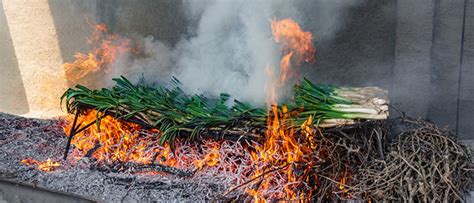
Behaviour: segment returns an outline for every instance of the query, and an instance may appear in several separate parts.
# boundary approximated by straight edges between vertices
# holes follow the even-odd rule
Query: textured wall
[[[469,137],[474,140],[474,127],[473,123],[474,107],[474,43],[474,0],[467,0],[465,16],[464,29],[464,33],[462,51],[462,62],[461,75],[459,96],[460,96],[458,115],[459,121],[458,125],[459,133],[462,137]]]
[[[474,139],[474,127],[472,123],[474,111],[474,0],[421,0],[417,1],[407,0],[367,0],[357,6],[352,7],[344,19],[345,23],[344,28],[337,32],[334,40],[325,42],[317,43],[317,61],[315,65],[308,68],[307,73],[311,75],[314,80],[344,85],[358,86],[375,85],[388,89],[392,104],[404,111],[410,116],[427,118],[438,124],[459,132],[459,136],[464,139]],[[309,3],[303,10],[305,16],[311,19],[315,17],[312,7],[316,4]]]
[[[56,31],[57,38],[59,42],[59,46],[61,51],[61,56],[64,62],[68,62],[72,61],[75,52],[82,52],[88,50],[88,46],[86,43],[87,37],[90,35],[92,27],[97,20],[96,14],[97,8],[97,0],[48,0],[49,7]]]
[[[317,58],[316,63],[310,67],[306,67],[302,70],[311,76],[314,81],[329,83],[348,86],[378,86],[387,89],[391,88],[392,80],[396,34],[396,5],[394,1],[386,0],[378,0],[374,1],[367,1],[350,8],[341,20],[340,28],[335,34],[333,39],[321,41],[316,40]],[[307,17],[307,22],[317,18],[316,14],[312,13],[311,4],[306,6],[303,16]],[[317,24],[309,24],[310,27],[316,27],[324,21]],[[318,39],[318,32],[314,32],[315,38]]]
[[[137,34],[143,36],[147,36],[152,35],[156,38],[172,46],[184,35],[187,29],[187,23],[182,6],[182,2],[174,0],[146,1],[140,0],[117,0],[115,9],[116,14],[114,20],[108,20],[114,22],[114,30],[122,34],[130,35]]]
[[[459,80],[459,75],[461,59],[461,52],[464,7],[464,0],[435,0],[435,5],[433,22],[433,35],[431,53],[431,58],[432,62],[430,67],[431,93],[431,101],[429,107],[427,116],[437,123],[444,125],[448,125],[451,129],[456,129],[457,121],[457,117]]]
[[[2,2],[4,14],[6,19],[10,34],[19,71],[21,75],[24,91],[25,91],[29,109],[28,116],[44,116],[49,117],[62,114],[58,104],[58,99],[65,90],[67,86],[64,72],[62,66],[62,59],[55,28],[50,9],[47,0],[37,0],[33,1],[25,0],[21,0],[13,1],[7,0]],[[5,86],[4,88],[19,88],[17,87]]]
[[[10,30],[7,23],[5,15],[3,11],[3,5],[0,0],[0,66],[1,70],[0,79],[0,111],[15,114],[23,114],[28,112],[29,108],[24,87],[23,82],[18,65],[17,59],[14,50],[13,43],[10,34]]]
[[[421,0],[417,1],[407,0],[398,0],[396,9],[397,11],[396,37],[395,57],[392,87],[390,93],[391,98],[395,98],[392,104],[402,109],[412,116],[426,117],[428,108],[430,101],[430,71],[433,24],[434,0]]]

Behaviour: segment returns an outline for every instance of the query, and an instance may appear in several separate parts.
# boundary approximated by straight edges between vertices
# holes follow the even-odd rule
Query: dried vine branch
[[[468,149],[456,141],[452,133],[444,129],[439,128],[433,124],[422,120],[404,120],[408,125],[412,125],[413,129],[401,133],[396,141],[390,145],[386,159],[375,162],[368,162],[354,177],[354,184],[351,189],[351,193],[364,199],[385,200],[392,200],[414,202],[425,202],[429,201],[442,202],[465,201],[466,193],[470,190],[470,186],[472,181],[471,174],[473,167],[470,158]]]

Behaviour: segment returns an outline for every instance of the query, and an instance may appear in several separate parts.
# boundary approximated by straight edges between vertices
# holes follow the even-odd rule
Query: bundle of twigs
[[[159,87],[155,88],[144,85],[133,85],[125,77],[113,79],[118,84],[109,89],[92,90],[86,87],[79,85],[66,91],[61,99],[66,101],[66,108],[69,113],[80,113],[87,109],[94,109],[101,113],[139,124],[144,127],[160,129],[161,143],[168,142],[172,143],[177,137],[197,138],[197,135],[230,136],[235,138],[261,135],[265,131],[267,116],[267,110],[263,107],[254,107],[247,103],[235,100],[232,106],[226,105],[229,95],[221,94],[220,98],[209,98],[202,95],[188,95],[180,87],[180,82],[173,77],[172,88]],[[289,110],[301,116],[296,118],[295,127],[300,125],[309,115],[313,116],[316,125],[320,127],[352,123],[357,119],[386,119],[388,115],[387,92],[377,88],[339,88],[329,85],[316,85],[305,79],[301,84],[295,86],[295,99],[287,104]],[[98,114],[97,119],[99,123],[102,117]]]
[[[311,201],[324,202],[325,200],[358,199],[358,197],[349,190],[354,183],[354,176],[358,174],[361,168],[366,165],[384,157],[384,150],[387,143],[388,126],[386,120],[382,121],[368,121],[361,123],[327,129],[320,132],[315,139],[320,160],[319,165],[314,166],[312,171],[318,177],[317,182],[311,183],[316,185]]]
[[[351,193],[363,199],[383,200],[413,202],[447,202],[466,201],[465,197],[470,190],[472,179],[471,173],[473,169],[468,149],[464,146],[458,143],[450,132],[439,128],[435,125],[426,121],[407,119],[403,119],[404,126],[409,124],[412,129],[401,133],[394,143],[391,144],[387,151],[387,156],[383,159],[364,163],[359,172],[355,174],[353,187],[350,188]]]

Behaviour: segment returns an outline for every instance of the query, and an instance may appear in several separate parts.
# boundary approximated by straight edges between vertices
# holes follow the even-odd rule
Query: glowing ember
[[[346,184],[346,177],[345,176],[341,178],[339,186],[338,186],[341,191],[344,191],[345,187],[344,185]]]
[[[215,143],[212,151],[207,154],[206,155],[204,159],[200,160],[195,160],[194,162],[198,169],[200,170],[204,167],[202,166],[215,166],[218,164],[219,154],[218,155],[219,149],[217,143]]]
[[[343,176],[341,177],[339,181],[338,187],[339,191],[343,194],[341,196],[347,199],[350,199],[351,197],[351,195],[349,193],[349,189],[347,187],[352,179],[352,177],[347,168],[345,168]]]
[[[58,162],[53,161],[49,158],[45,161],[38,161],[31,158],[29,158],[21,160],[21,164],[22,163],[28,166],[33,165],[34,165],[38,168],[36,169],[47,172],[53,171],[57,169],[57,168],[61,166],[62,165]]]

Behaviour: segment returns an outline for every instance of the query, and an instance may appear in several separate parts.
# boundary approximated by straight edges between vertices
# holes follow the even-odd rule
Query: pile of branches
[[[265,132],[267,117],[266,107],[256,107],[242,101],[234,100],[232,106],[227,106],[230,95],[222,93],[219,98],[210,98],[203,95],[188,95],[180,87],[180,82],[173,77],[171,88],[160,87],[152,87],[142,84],[134,85],[125,78],[114,78],[117,85],[109,89],[92,90],[84,86],[79,85],[66,91],[60,100],[65,100],[67,111],[72,114],[80,114],[90,109],[97,110],[97,123],[102,118],[99,113],[112,116],[123,120],[135,123],[147,128],[154,128],[159,130],[161,143],[169,142],[171,146],[175,139],[179,137],[194,139],[199,135],[227,137],[238,139],[242,137],[257,137]],[[388,102],[386,91],[376,88],[340,88],[330,85],[315,85],[305,78],[300,84],[294,86],[295,95],[293,100],[284,105],[291,111],[295,121],[291,122],[293,126],[288,127],[298,127],[310,116],[314,117],[315,125],[321,127],[327,125],[337,125],[351,123],[355,120],[368,119],[386,119],[388,115]]]
[[[351,193],[351,185],[355,183],[353,177],[364,166],[384,158],[384,150],[387,143],[388,126],[386,121],[368,121],[364,122],[320,130],[311,142],[315,147],[311,155],[306,154],[316,159],[306,163],[294,162],[279,166],[275,166],[258,176],[246,182],[238,187],[244,186],[260,193],[263,198],[273,198],[273,193],[283,190],[282,188],[291,188],[297,195],[291,199],[270,199],[273,201],[293,201],[295,200],[317,202],[324,202],[328,201],[357,199],[360,198]],[[284,182],[281,184],[272,185],[276,187],[265,188],[261,191],[263,187],[268,187],[268,185],[263,186],[262,180],[270,177],[285,177],[290,170],[296,171],[293,182]],[[242,200],[250,200],[254,197],[246,196]],[[237,187],[232,187],[231,191],[236,189]],[[290,185],[295,185],[295,187],[287,187]],[[298,140],[304,142],[304,138]],[[224,194],[229,195],[229,191]]]
[[[439,128],[435,125],[426,121],[409,119],[402,119],[400,123],[409,129],[401,132],[387,148],[385,159],[374,159],[373,161],[365,162],[359,171],[355,174],[353,186],[350,187],[351,194],[363,199],[398,201],[411,202],[454,202],[459,201],[466,202],[465,198],[471,188],[473,166],[470,159],[470,151],[464,146],[458,143],[451,132],[447,130]]]
[[[362,170],[364,166],[370,165],[378,160],[384,160],[389,138],[387,137],[389,133],[389,124],[385,121],[370,121],[344,126],[327,129],[321,131],[319,136],[315,137],[315,141],[319,147],[320,158],[323,162],[314,170],[318,177],[317,188],[312,200],[341,200],[358,199],[360,198],[351,191],[351,185],[355,184],[357,180],[353,178]]]
[[[458,142],[450,131],[442,129],[427,121],[408,118],[400,118],[391,120],[375,121],[370,121],[320,130],[315,138],[315,142],[317,147],[318,159],[310,166],[302,164],[292,164],[282,167],[277,167],[258,177],[285,175],[290,167],[299,167],[300,175],[295,179],[300,181],[300,177],[313,177],[311,178],[303,178],[296,191],[309,196],[300,196],[301,200],[309,200],[319,202],[338,200],[361,200],[368,201],[372,200],[381,201],[426,202],[430,201],[439,202],[465,202],[472,183],[472,172],[474,168],[470,158],[470,150]],[[261,187],[259,179],[255,178],[241,185],[256,190]],[[249,200],[253,197],[247,196],[245,200]],[[309,166],[311,170],[306,170]]]

